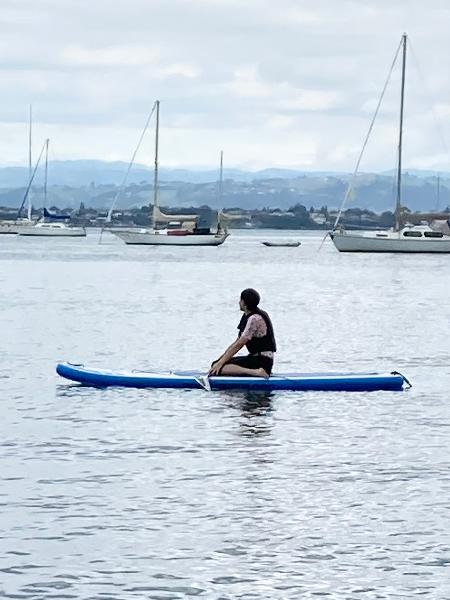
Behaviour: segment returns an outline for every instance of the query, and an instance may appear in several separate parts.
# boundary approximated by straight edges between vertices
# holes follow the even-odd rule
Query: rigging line
[[[129,174],[134,163],[135,158],[139,150],[145,134],[147,130],[156,107],[156,102],[155,102],[149,115],[142,131],[137,145],[134,151],[126,172],[117,192],[114,198],[113,203],[108,214],[107,220],[111,218],[113,209],[123,189],[126,184]]]
[[[45,161],[44,182],[44,207],[47,207],[47,195],[48,175],[48,159],[49,143],[49,139],[47,139],[46,142],[46,152]]]
[[[403,39],[402,37],[397,49],[386,79],[384,86],[374,113],[359,156],[357,162],[356,166],[348,184],[345,195],[335,221],[333,228],[335,230],[342,215],[343,210],[353,190],[353,188],[366,147],[372,131],[387,88],[396,62],[402,45]]]
[[[46,142],[44,142],[37,161],[32,174],[29,181],[25,194],[19,209],[16,217],[16,221],[19,218],[23,208],[27,200],[32,184],[38,168],[41,159],[45,148],[46,146]]]
[[[223,185],[223,159],[224,153],[221,149],[220,153],[219,180],[216,189],[216,195],[218,203],[217,216],[217,227],[220,223],[220,213],[222,209]]]
[[[442,144],[444,150],[447,156],[447,159],[450,163],[450,154],[449,149],[443,134],[443,128],[441,123],[434,108],[433,97],[427,84],[427,80],[424,76],[418,59],[410,40],[409,41],[409,48],[413,61],[413,63],[416,69],[420,79],[423,87],[423,91],[426,98],[429,103],[434,122],[435,127]]]
[[[108,212],[107,217],[105,223],[111,222],[112,214],[117,201],[121,194],[126,184],[129,174],[134,163],[135,158],[139,150],[144,137],[156,108],[156,102],[155,102],[149,115],[142,131],[137,145],[134,151],[130,161],[126,172],[113,200],[110,210]],[[100,240],[105,227],[103,224],[100,234]]]

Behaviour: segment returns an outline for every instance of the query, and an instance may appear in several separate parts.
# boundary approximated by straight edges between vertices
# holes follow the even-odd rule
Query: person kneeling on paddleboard
[[[213,362],[208,375],[254,376],[268,378],[272,371],[274,355],[276,351],[276,343],[272,324],[269,315],[258,307],[260,296],[256,290],[249,288],[242,291],[239,302],[240,310],[244,312],[238,326],[238,337],[225,351],[220,358]],[[246,356],[234,356],[245,344],[250,354]]]

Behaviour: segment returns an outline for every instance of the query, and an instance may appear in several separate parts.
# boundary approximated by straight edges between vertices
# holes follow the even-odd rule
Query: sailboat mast
[[[223,149],[220,153],[220,164],[219,185],[219,201],[220,199],[219,206],[221,207],[223,191]]]
[[[29,151],[28,155],[29,173],[29,181],[31,180],[33,168],[32,170],[32,106],[30,103],[29,110]],[[27,214],[28,220],[31,221],[32,214],[31,193],[29,193],[28,197]]]
[[[398,156],[397,188],[397,193],[395,215],[395,229],[397,232],[400,228],[401,195],[402,158],[403,130],[404,99],[405,81],[406,59],[407,35],[403,33],[402,40],[402,70],[401,91],[400,114],[399,133]]]
[[[47,139],[45,144],[46,144],[45,157],[45,161],[44,182],[44,206],[46,209],[47,205],[47,191],[48,171],[48,157],[49,139]]]
[[[159,156],[159,115],[160,101],[156,99],[156,121],[155,144],[155,148],[154,171],[154,187],[153,210],[153,226],[155,229],[155,221],[156,209],[159,208],[158,187],[158,178]]]
[[[436,212],[440,211],[439,210],[440,202],[440,176],[438,173],[437,178],[436,197]]]

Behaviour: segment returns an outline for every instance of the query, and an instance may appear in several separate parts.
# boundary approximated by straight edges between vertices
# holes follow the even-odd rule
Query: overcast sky
[[[78,159],[129,160],[155,98],[161,99],[161,164],[165,166],[216,166],[221,148],[225,151],[225,165],[253,169],[278,166],[315,170],[352,170],[403,30],[410,36],[412,54],[408,55],[405,137],[405,166],[450,170],[446,147],[450,146],[450,2],[443,0],[214,0],[2,0],[0,7],[0,164],[24,164],[27,160],[27,132],[28,104],[32,103],[35,117],[34,155],[46,137],[50,137],[52,159]],[[391,168],[395,165],[400,73],[397,69],[362,166],[364,171]],[[153,145],[149,134],[137,159],[141,163],[152,161]]]

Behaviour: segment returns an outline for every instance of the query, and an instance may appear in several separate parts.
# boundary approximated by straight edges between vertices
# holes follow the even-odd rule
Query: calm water
[[[0,240],[0,378],[1,396],[0,457],[0,597],[27,599],[178,599],[196,596],[213,599],[384,598],[450,598],[450,417],[449,256],[339,255],[329,241],[318,254],[322,234],[251,232],[234,234],[222,248],[159,248],[127,247],[107,234],[99,247],[96,233],[84,240],[34,240],[2,236]],[[239,316],[237,301],[241,288],[256,286],[273,318],[279,345],[277,370],[402,370],[415,385],[406,393],[274,393],[268,396],[199,391],[84,389],[58,379],[53,368],[59,359],[107,367],[158,369],[205,368],[234,337]],[[302,238],[301,248],[265,248],[258,243],[269,236]]]

